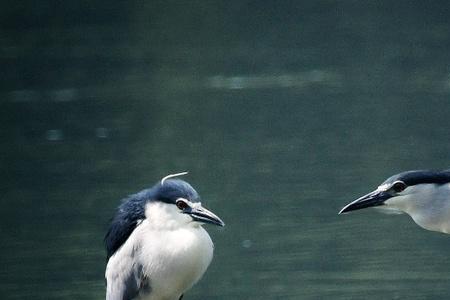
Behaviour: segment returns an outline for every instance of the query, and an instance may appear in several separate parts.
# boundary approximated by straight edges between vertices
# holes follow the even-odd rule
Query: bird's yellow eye
[[[399,193],[406,189],[406,187],[407,187],[405,183],[401,181],[399,181],[395,182],[392,186],[392,190],[397,193]]]
[[[189,206],[186,202],[182,200],[178,200],[176,203],[177,208],[181,210],[183,210],[189,207]]]

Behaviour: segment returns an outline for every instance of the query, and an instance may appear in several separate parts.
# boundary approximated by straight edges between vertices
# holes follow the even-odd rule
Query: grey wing
[[[150,285],[148,279],[144,277],[141,265],[134,264],[131,262],[129,257],[124,259],[115,259],[112,257],[108,263],[106,274],[107,287],[106,300],[129,300],[134,299],[140,295],[148,295],[151,291]]]

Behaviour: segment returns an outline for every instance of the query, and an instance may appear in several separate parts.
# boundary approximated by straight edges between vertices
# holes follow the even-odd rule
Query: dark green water
[[[186,295],[186,299],[442,299],[450,296],[450,236],[421,230],[409,217],[382,215],[369,210],[338,217],[337,213],[343,205],[376,187],[389,175],[408,169],[450,168],[450,14],[447,2],[396,4],[384,0],[377,4],[348,1],[293,1],[277,2],[229,1],[181,3],[160,1],[139,2],[116,5],[101,0],[75,4],[1,4],[0,58],[1,70],[0,95],[1,139],[0,282],[0,299],[103,299],[105,256],[102,244],[108,221],[121,198],[151,185],[169,173],[189,170],[187,179],[198,191],[208,206],[228,224],[224,229],[207,227],[216,245],[215,259],[203,279]]]

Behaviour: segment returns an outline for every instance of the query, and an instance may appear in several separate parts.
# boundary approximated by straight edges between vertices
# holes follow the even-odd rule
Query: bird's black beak
[[[346,213],[352,211],[361,209],[369,207],[373,207],[383,205],[386,200],[392,197],[390,194],[385,191],[382,191],[376,190],[359,198],[348,204],[340,210],[339,214]]]
[[[225,223],[216,215],[202,206],[197,206],[199,207],[189,207],[185,212],[185,213],[190,215],[195,221],[203,223],[207,223],[216,225],[221,226],[225,226]]]

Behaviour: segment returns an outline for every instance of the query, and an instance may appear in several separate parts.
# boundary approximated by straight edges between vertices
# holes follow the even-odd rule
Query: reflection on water
[[[110,217],[122,197],[149,186],[167,174],[189,169],[188,181],[200,192],[205,203],[228,223],[224,229],[207,227],[216,245],[215,258],[204,279],[186,295],[186,299],[441,299],[450,294],[448,252],[450,240],[446,235],[421,230],[406,216],[385,216],[368,210],[338,217],[340,208],[390,175],[405,169],[449,168],[450,142],[448,136],[449,104],[448,50],[435,46],[449,44],[448,18],[439,18],[432,8],[426,8],[433,17],[424,28],[409,19],[422,20],[423,7],[407,8],[408,14],[391,14],[389,1],[375,9],[325,2],[297,9],[266,4],[265,8],[231,2],[224,7],[186,8],[184,16],[153,3],[139,9],[112,7],[110,12],[136,10],[136,18],[120,20],[130,27],[116,26],[113,19],[99,18],[103,24],[95,24],[101,12],[92,12],[79,22],[92,21],[94,25],[72,26],[76,20],[43,26],[36,18],[27,29],[8,29],[6,37],[18,34],[24,40],[4,39],[21,51],[3,55],[4,61],[21,69],[6,73],[0,92],[2,127],[2,208],[0,212],[1,249],[0,294],[2,299],[103,299],[105,257],[102,241]],[[193,12],[204,10],[216,16],[238,20],[228,22],[237,37],[228,36],[212,18],[205,20],[215,32],[234,40],[228,45],[203,32],[205,46],[191,45],[196,36],[179,34],[183,24],[199,19]],[[54,33],[47,44],[33,45],[32,33],[39,29]],[[282,18],[269,26],[253,12]],[[252,22],[262,22],[262,28],[247,33],[245,29]],[[169,20],[179,19],[181,26],[170,27]],[[145,12],[153,16],[150,27]],[[244,22],[239,16],[254,16]],[[406,10],[399,4],[393,10]],[[264,29],[272,34],[257,33]]]

